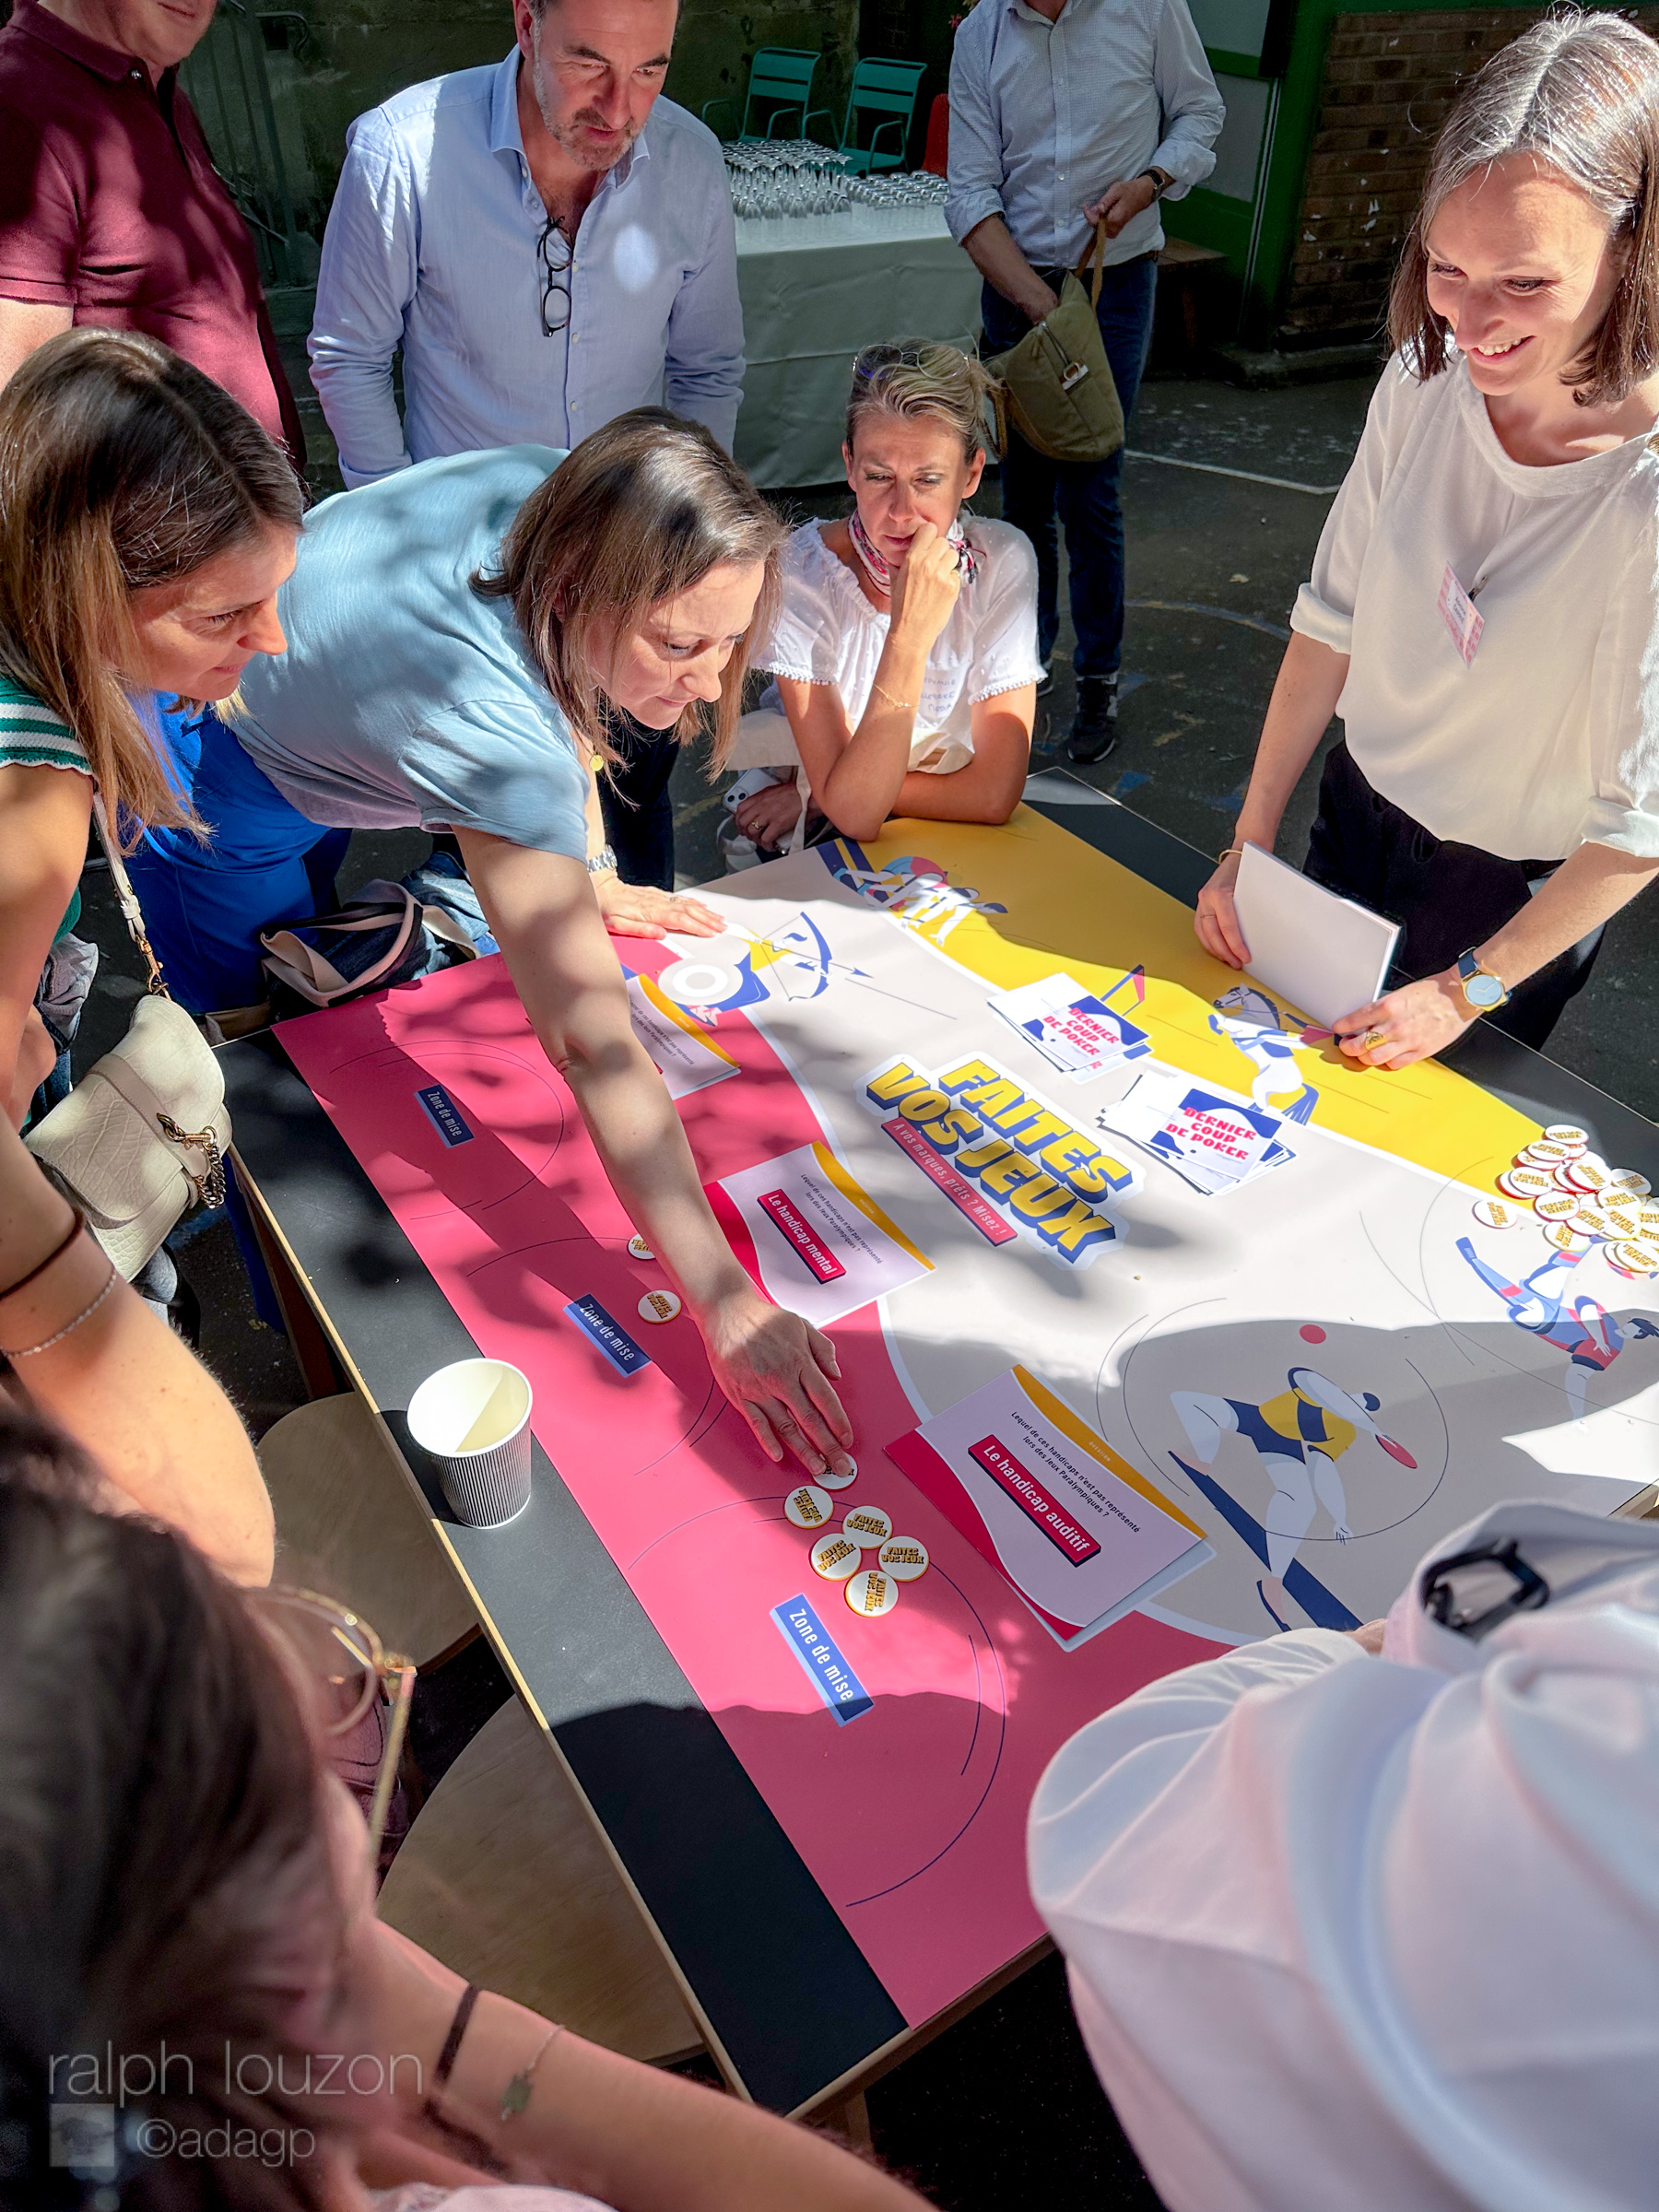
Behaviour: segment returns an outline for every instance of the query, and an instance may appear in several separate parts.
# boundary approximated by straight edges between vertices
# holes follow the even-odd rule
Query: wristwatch
[[[607,843],[596,853],[588,856],[586,860],[587,872],[592,876],[617,871],[618,865],[617,857],[611,845]]]
[[[1149,166],[1137,174],[1151,178],[1155,184],[1154,204],[1160,199],[1175,181],[1169,173],[1154,167]]]
[[[1457,959],[1456,970],[1462,991],[1467,1004],[1477,1014],[1487,1014],[1508,1003],[1511,994],[1495,973],[1482,967],[1473,951],[1467,951]]]

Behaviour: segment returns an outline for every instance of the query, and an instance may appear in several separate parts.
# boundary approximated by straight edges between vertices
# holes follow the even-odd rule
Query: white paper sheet
[[[1339,897],[1257,847],[1245,846],[1233,894],[1239,923],[1251,955],[1247,972],[1326,1027],[1380,995],[1399,934],[1399,928],[1356,902]]]

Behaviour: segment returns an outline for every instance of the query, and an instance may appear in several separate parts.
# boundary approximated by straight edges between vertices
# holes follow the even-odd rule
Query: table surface
[[[799,2111],[853,2092],[1023,1966],[1028,1952],[921,2029],[910,2028],[812,1877],[538,1444],[535,1448],[534,1499],[511,1544],[454,1524],[405,1427],[402,1410],[426,1374],[478,1348],[273,1033],[221,1049],[238,1156],[253,1190],[358,1386],[383,1419],[508,1671],[542,1717],[677,1974],[718,2062],[737,2088],[776,2110]],[[1533,1118],[1582,1122],[1605,1157],[1641,1169],[1659,1186],[1659,1129],[1547,1059],[1477,1024],[1447,1057],[1459,1072]],[[1029,801],[1039,812],[1160,889],[1191,905],[1212,865],[1204,855],[1088,787],[1054,772],[1034,781]]]
[[[935,239],[954,247],[941,207],[922,206],[886,208],[859,206],[834,213],[737,218],[735,229],[739,261],[758,255],[863,247]]]

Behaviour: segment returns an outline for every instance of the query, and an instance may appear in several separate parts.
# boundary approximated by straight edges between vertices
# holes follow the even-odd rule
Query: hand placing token
[[[804,1529],[822,1529],[830,1523],[834,1510],[833,1502],[827,1491],[814,1485],[802,1485],[788,1494],[784,1500],[784,1515],[794,1526]]]
[[[866,1548],[877,1548],[893,1535],[893,1524],[890,1515],[879,1508],[863,1506],[851,1509],[842,1516],[842,1532]]]
[[[856,1459],[848,1453],[848,1469],[844,1475],[836,1475],[832,1468],[826,1466],[818,1478],[822,1486],[832,1490],[841,1490],[851,1486],[857,1477],[858,1469]]]
[[[843,1587],[846,1603],[854,1613],[864,1617],[878,1617],[891,1611],[899,1602],[899,1586],[897,1581],[878,1569],[865,1569],[851,1577]]]

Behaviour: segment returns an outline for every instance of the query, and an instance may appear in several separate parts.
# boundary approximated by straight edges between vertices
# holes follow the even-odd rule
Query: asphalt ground
[[[1124,474],[1129,595],[1120,741],[1104,763],[1071,771],[1206,852],[1227,844],[1281,652],[1290,607],[1362,425],[1372,380],[1250,394],[1204,380],[1152,380],[1142,389]],[[1157,2201],[1118,2129],[1072,2024],[1059,1963],[1050,1959],[900,2068],[869,2097],[876,2149],[950,2212],[1000,2212],[1011,2203],[1089,2201],[1108,2212],[1156,2212]],[[1583,1077],[1653,1117],[1659,1111],[1659,908],[1650,896],[1614,922],[1591,985],[1563,1018],[1551,1052]],[[203,1307],[202,1352],[258,1433],[304,1396],[286,1340],[257,1323],[228,1227],[219,1216],[184,1242],[179,1264]],[[86,877],[84,929],[105,955],[75,1055],[79,1073],[124,1029],[141,983],[100,867]],[[426,1693],[423,1732],[440,1769],[506,1693],[503,1677],[482,1653]],[[716,876],[720,796],[693,749],[675,775],[679,880],[689,885]],[[345,894],[373,875],[398,876],[423,858],[429,840],[410,832],[356,837],[340,884]],[[1040,716],[1032,767],[1059,764],[1073,704],[1070,625],[1064,618],[1053,694]],[[1314,809],[1316,758],[1288,811],[1278,851],[1300,864]],[[846,488],[829,485],[775,495],[794,519],[846,512]],[[1000,511],[994,474],[974,504],[988,515]],[[317,489],[328,490],[328,455],[318,453]]]

